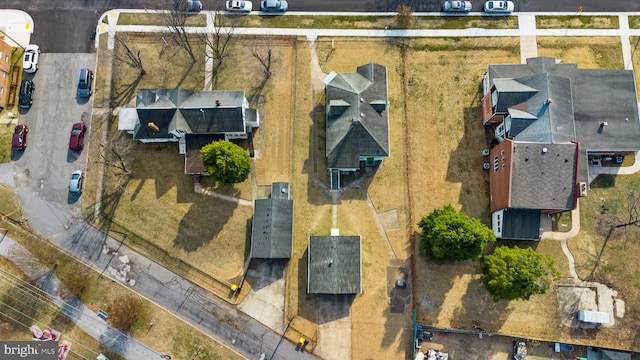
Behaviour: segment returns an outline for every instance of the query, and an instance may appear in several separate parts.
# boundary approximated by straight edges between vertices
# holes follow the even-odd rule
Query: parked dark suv
[[[35,86],[32,80],[26,80],[26,79],[22,81],[19,92],[19,107],[23,109],[29,109],[32,104],[32,96],[34,89],[35,91]]]
[[[92,82],[94,77],[93,73],[90,69],[86,68],[81,68],[79,76],[77,93],[78,97],[89,98],[92,94]]]

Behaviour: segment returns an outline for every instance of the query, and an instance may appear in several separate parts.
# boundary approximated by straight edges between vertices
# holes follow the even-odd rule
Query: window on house
[[[496,127],[495,132],[496,139],[500,142],[502,142],[505,138],[505,126],[503,122]]]

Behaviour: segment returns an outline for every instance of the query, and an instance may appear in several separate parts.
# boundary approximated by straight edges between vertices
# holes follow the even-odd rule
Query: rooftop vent
[[[542,154],[544,154],[548,152],[548,149],[545,147],[543,147],[542,150]]]
[[[220,100],[215,100],[216,107],[217,106],[221,106],[221,104]]]

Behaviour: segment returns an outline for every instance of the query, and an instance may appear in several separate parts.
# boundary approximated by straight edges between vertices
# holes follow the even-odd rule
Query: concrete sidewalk
[[[603,36],[612,36],[621,38],[623,57],[625,69],[632,69],[632,53],[630,41],[630,36],[640,36],[640,29],[629,29],[629,15],[638,16],[640,13],[574,13],[545,13],[545,16],[563,15],[568,16],[618,16],[620,26],[616,29],[536,29],[536,13],[513,13],[512,16],[518,16],[519,29],[488,29],[478,28],[456,29],[307,29],[285,28],[233,28],[234,34],[246,35],[303,36],[312,41],[320,37],[494,37],[521,37],[521,62],[525,62],[526,58],[537,56],[537,36],[575,36],[580,37]],[[168,31],[166,26],[128,25],[117,25],[120,12],[151,12],[162,13],[162,11],[138,10],[120,10],[116,9],[105,13],[99,22],[97,34],[109,33],[108,48],[112,49],[114,44],[114,37],[117,32],[146,32],[159,33]],[[216,12],[202,12],[207,15],[208,21],[206,27],[190,27],[185,30],[190,33],[205,33],[210,34],[215,32],[213,21]],[[396,16],[395,11],[386,13],[340,13],[340,16],[358,15],[375,16]],[[336,14],[326,13],[289,12],[285,15],[296,15],[335,16]],[[428,17],[426,16],[441,17],[442,13],[414,13],[414,16]],[[490,16],[483,13],[470,13],[469,16]],[[96,36],[94,47],[98,48],[100,37]],[[101,22],[103,18],[107,18],[107,24]],[[254,11],[250,16],[260,14]]]

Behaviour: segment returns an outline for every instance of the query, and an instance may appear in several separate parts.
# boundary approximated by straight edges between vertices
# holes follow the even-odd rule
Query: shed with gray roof
[[[271,198],[255,200],[252,226],[251,245],[251,258],[266,259],[289,259],[292,255],[293,227],[293,200],[289,199],[289,183],[278,182],[272,184],[272,193]]]
[[[362,264],[361,241],[360,236],[310,236],[308,242],[308,287],[307,292],[313,294],[358,294],[362,292]]]

